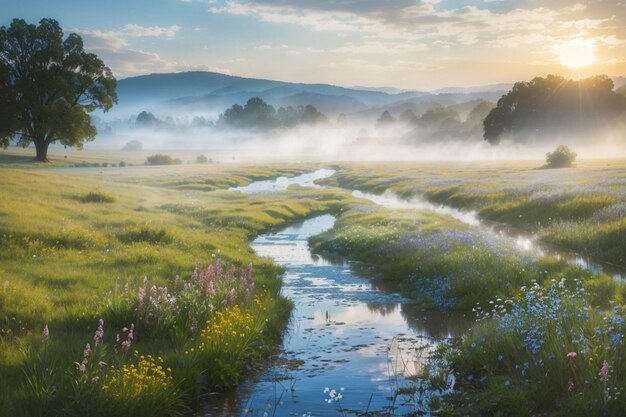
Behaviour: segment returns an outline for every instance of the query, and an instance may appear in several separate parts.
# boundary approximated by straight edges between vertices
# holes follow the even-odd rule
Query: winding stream
[[[309,251],[307,239],[333,227],[336,218],[329,215],[322,215],[289,227],[274,235],[262,235],[251,244],[257,255],[271,257],[276,263],[288,267],[284,278],[283,293],[294,302],[295,306],[289,330],[284,339],[280,355],[268,369],[252,381],[247,381],[236,391],[218,401],[211,402],[205,411],[205,416],[264,416],[290,416],[310,413],[315,416],[336,415],[338,406],[348,410],[393,411],[399,414],[415,410],[414,403],[391,398],[398,387],[406,385],[407,378],[416,375],[429,348],[440,340],[463,335],[473,321],[473,314],[424,311],[398,294],[381,290],[365,278],[355,274],[347,263],[314,255]],[[337,390],[343,397],[340,403],[327,404],[324,400],[329,396],[323,392],[326,387]]]
[[[279,355],[272,359],[266,371],[243,383],[232,393],[217,396],[208,402],[204,411],[204,416],[309,416],[340,415],[337,410],[379,411],[400,414],[416,410],[415,397],[410,401],[392,395],[418,372],[431,348],[444,339],[461,337],[474,321],[471,314],[426,311],[398,294],[379,288],[368,279],[356,274],[346,261],[321,257],[310,252],[307,239],[333,227],[336,218],[329,215],[322,215],[288,227],[277,233],[263,235],[254,240],[252,247],[259,256],[269,257],[287,269],[284,277],[283,294],[294,302],[293,316]],[[532,236],[525,235],[503,225],[490,224],[479,219],[476,213],[434,204],[418,198],[405,200],[389,192],[377,195],[354,191],[353,195],[390,208],[426,209],[450,215],[463,222],[513,239],[522,250],[558,256],[592,270],[612,273],[617,278],[622,278],[621,271],[607,269],[605,265],[562,250],[538,244]],[[318,187],[313,181],[333,175],[333,170],[326,169],[295,177],[255,182],[247,186],[231,189],[245,193],[267,193],[285,189],[293,184]],[[341,402],[326,403],[329,395],[323,391],[328,387],[343,395]]]

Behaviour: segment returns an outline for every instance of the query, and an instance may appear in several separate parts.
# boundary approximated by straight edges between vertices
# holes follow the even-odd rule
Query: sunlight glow
[[[579,68],[593,64],[596,60],[595,52],[596,50],[595,42],[590,39],[576,38],[553,47],[553,51],[558,57],[561,64],[572,69]]]

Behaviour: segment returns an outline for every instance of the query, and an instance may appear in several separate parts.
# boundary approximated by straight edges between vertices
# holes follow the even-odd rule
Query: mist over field
[[[121,150],[130,141],[140,141],[144,150],[196,150],[214,154],[216,159],[244,161],[290,161],[303,160],[320,161],[379,160],[465,160],[540,159],[558,144],[573,146],[583,157],[594,158],[626,155],[626,119],[622,118],[611,123],[599,122],[592,132],[553,129],[548,135],[526,130],[521,136],[504,135],[498,144],[492,145],[483,139],[483,121],[501,97],[511,89],[512,85],[501,84],[468,88],[448,88],[428,92],[420,91],[385,89],[345,88],[328,85],[309,85],[243,78],[211,73],[192,72],[175,74],[157,74],[119,80],[119,104],[108,113],[95,114],[94,120],[98,130],[98,140],[86,144],[86,149]],[[250,114],[225,120],[224,115],[229,108],[244,106],[251,98],[258,98],[263,109],[252,109]],[[613,80],[615,91],[626,86],[626,79],[617,77]],[[304,114],[306,106],[313,107],[314,116]]]

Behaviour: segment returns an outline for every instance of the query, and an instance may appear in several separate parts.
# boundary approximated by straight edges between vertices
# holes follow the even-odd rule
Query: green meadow
[[[327,184],[379,194],[390,191],[404,198],[421,197],[432,202],[466,210],[476,211],[482,219],[504,224],[538,235],[540,239],[578,252],[621,265],[626,264],[626,160],[580,160],[575,168],[555,169],[541,169],[541,164],[536,161],[526,162],[437,162],[377,164],[373,170],[371,164],[347,164],[338,166],[338,174],[326,180]]]
[[[277,350],[293,305],[281,295],[281,267],[255,255],[249,244],[256,236],[322,213],[338,217],[334,227],[308,241],[315,252],[338,255],[353,262],[353,268],[388,289],[400,292],[425,309],[475,311],[478,320],[463,339],[440,344],[434,359],[419,377],[414,391],[405,390],[402,395],[417,395],[421,388],[441,389],[442,375],[454,374],[456,386],[429,400],[427,409],[435,415],[572,415],[620,415],[626,404],[621,388],[626,382],[624,284],[553,257],[521,251],[514,243],[484,227],[468,225],[447,215],[427,210],[385,208],[350,194],[355,189],[380,194],[390,191],[406,199],[417,197],[477,213],[487,224],[497,223],[538,235],[541,240],[624,266],[625,250],[626,163],[622,161],[581,161],[576,168],[546,171],[529,162],[459,163],[338,164],[334,175],[320,182],[330,186],[316,189],[291,186],[285,191],[263,194],[242,194],[227,189],[255,181],[310,172],[322,167],[318,164],[278,165],[196,164],[142,166],[139,155],[133,166],[111,166],[120,154],[91,154],[91,168],[71,168],[87,158],[79,154],[50,153],[53,162],[45,167],[22,158],[21,152],[5,153],[0,160],[0,370],[2,415],[116,415],[122,411],[140,416],[179,416],[199,408],[203,394],[233,387],[266,364],[266,357]]]
[[[290,302],[279,295],[281,269],[251,252],[249,243],[257,234],[319,213],[336,212],[352,197],[343,191],[296,189],[272,195],[247,195],[225,190],[231,186],[244,185],[258,179],[297,174],[312,169],[305,166],[248,167],[242,166],[129,167],[121,171],[56,171],[49,169],[15,169],[10,166],[1,167],[0,260],[0,379],[3,384],[0,408],[7,415],[56,415],[69,408],[79,415],[112,415],[127,401],[138,401],[135,415],[180,415],[204,391],[232,385],[258,364],[260,355],[273,349],[289,316]],[[208,342],[202,339],[205,326],[229,329],[248,336],[230,342],[230,352],[228,340]],[[97,393],[84,380],[87,374],[101,381]],[[101,318],[104,322],[104,337],[96,344],[94,339]],[[252,268],[245,288],[241,277],[249,264]],[[135,399],[130,387],[142,379],[153,382],[135,388]],[[153,373],[151,366],[172,370],[163,375]],[[134,327],[129,347],[121,345],[128,339],[131,323]],[[163,297],[177,300],[175,304],[155,302]],[[88,373],[76,371],[85,358]],[[128,377],[106,382],[119,372]],[[188,290],[195,285],[207,287],[201,292]],[[149,309],[142,311],[142,290]],[[159,403],[162,397],[171,398],[167,406]],[[134,372],[123,373],[134,363]],[[47,324],[48,337],[41,333]],[[88,342],[92,352],[85,353]]]

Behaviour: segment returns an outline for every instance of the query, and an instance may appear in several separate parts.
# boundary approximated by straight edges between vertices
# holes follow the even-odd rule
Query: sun
[[[595,54],[596,50],[595,42],[592,39],[576,38],[553,47],[553,51],[557,56],[561,64],[572,69],[576,69],[590,65],[596,62],[596,58]]]

